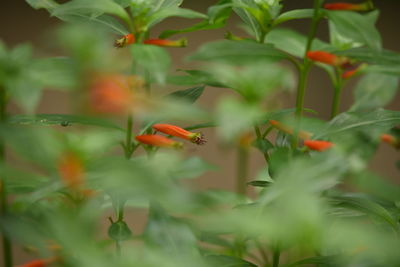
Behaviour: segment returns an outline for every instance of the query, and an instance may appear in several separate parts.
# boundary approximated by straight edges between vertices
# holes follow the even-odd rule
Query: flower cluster
[[[187,46],[187,39],[183,38],[182,39],[176,40],[156,39],[147,39],[142,43],[146,44],[159,46],[170,47],[183,47]],[[118,48],[121,48],[134,43],[136,42],[136,38],[135,38],[134,34],[130,33],[114,41],[114,46]]]
[[[187,140],[193,143],[200,145],[204,144],[206,142],[203,135],[200,133],[191,132],[177,126],[168,124],[155,124],[151,127],[156,131],[172,136]],[[144,144],[161,147],[181,148],[183,145],[182,143],[174,141],[166,137],[154,134],[149,135],[142,135],[136,136],[136,140]]]

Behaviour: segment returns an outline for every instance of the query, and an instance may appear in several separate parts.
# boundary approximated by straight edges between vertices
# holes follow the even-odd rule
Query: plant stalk
[[[342,79],[340,70],[336,70],[336,81],[334,81],[334,95],[332,105],[331,113],[331,117],[329,118],[333,119],[339,112],[340,108],[340,104],[341,94],[343,86],[343,79]]]
[[[273,253],[273,260],[272,267],[277,267],[279,266],[280,258],[280,249],[276,248]]]
[[[246,185],[247,180],[248,164],[248,160],[249,156],[248,149],[243,147],[239,147],[238,150],[237,171],[236,187],[236,191],[237,193],[242,195],[246,195],[247,189],[247,183]]]
[[[4,267],[13,267],[12,246],[11,240],[7,236],[3,231],[2,240],[4,263]],[[3,218],[7,215],[8,211],[8,203],[7,192],[6,187],[4,181],[4,177],[0,177],[0,214]],[[7,103],[6,96],[6,92],[4,87],[0,86],[0,125],[4,125],[6,121],[6,109]],[[4,139],[0,137],[0,162],[3,163],[5,162],[5,143]]]
[[[296,148],[298,144],[298,132],[300,128],[301,124],[301,118],[303,114],[304,106],[305,91],[307,84],[307,80],[311,65],[311,61],[307,57],[307,52],[309,52],[312,46],[313,41],[316,35],[317,30],[320,19],[319,8],[320,10],[321,0],[314,0],[314,12],[310,31],[308,35],[304,57],[304,62],[299,68],[300,74],[297,92],[296,105],[296,109],[297,125],[295,129],[295,132],[292,144],[292,148]]]

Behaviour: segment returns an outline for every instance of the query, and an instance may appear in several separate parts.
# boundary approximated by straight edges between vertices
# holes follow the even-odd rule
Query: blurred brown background
[[[30,42],[37,48],[43,47],[44,34],[60,23],[56,18],[51,18],[45,10],[34,10],[23,0],[3,0],[0,6],[0,39],[10,47],[22,42]],[[214,138],[215,134],[213,130],[206,129],[204,132],[209,140],[206,146],[193,148],[190,152],[201,156],[211,163],[220,167],[218,171],[210,172],[195,181],[195,186],[200,189],[213,188],[234,189],[236,154],[234,150],[229,150],[219,147]],[[382,11],[377,26],[382,35],[384,47],[391,50],[400,51],[400,37],[399,33],[400,21],[399,13],[400,7],[400,0],[375,0],[376,6]],[[333,91],[327,76],[323,71],[314,68],[311,74],[306,96],[306,107],[317,110],[322,118],[327,118],[330,110],[330,101]],[[227,27],[223,29],[184,34],[189,40],[189,45],[186,49],[169,49],[174,58],[176,67],[189,66],[182,58],[193,52],[200,45],[211,40],[222,39],[227,30],[240,35],[245,34],[235,26],[241,21],[234,15],[230,20]],[[395,168],[394,163],[400,159],[400,154],[390,147],[382,144],[371,165],[371,169],[400,183],[399,171]],[[47,90],[37,111],[41,113],[69,113],[68,99],[61,93]],[[213,109],[218,99],[223,95],[231,93],[226,89],[207,87],[198,104],[208,109]],[[189,26],[198,21],[194,20],[172,18],[159,25],[153,32],[153,37],[157,36],[159,32],[165,29],[177,29]],[[216,2],[216,0],[186,0],[182,6],[202,12],[206,12],[208,6]],[[249,179],[254,177],[263,165],[264,161],[260,154],[255,149],[251,155],[250,173]],[[308,8],[312,7],[312,0],[284,0],[285,9]],[[284,24],[285,27],[290,27],[305,33],[307,32],[309,20],[297,20],[293,22]],[[342,103],[342,110],[348,108],[352,101],[352,93],[351,89],[354,82],[350,82],[344,92]],[[324,40],[328,39],[327,25],[323,24],[319,27],[318,36]],[[295,96],[291,95],[282,100],[283,106],[290,107],[294,105]],[[400,94],[386,108],[400,110]],[[15,263],[20,263],[24,259],[20,258]],[[136,226],[140,228],[142,223]]]

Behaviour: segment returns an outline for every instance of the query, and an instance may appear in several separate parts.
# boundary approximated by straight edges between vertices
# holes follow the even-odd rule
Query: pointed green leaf
[[[205,88],[205,86],[198,86],[200,87],[195,87],[183,90],[176,91],[168,95],[168,97],[172,97],[177,99],[187,101],[191,103],[193,103],[197,101],[197,100],[202,94]]]

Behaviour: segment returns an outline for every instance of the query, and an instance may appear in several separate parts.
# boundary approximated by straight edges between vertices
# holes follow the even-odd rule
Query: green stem
[[[4,265],[6,267],[13,267],[12,246],[11,240],[7,237],[5,233],[3,233],[2,240],[3,249]],[[3,180],[0,180],[0,214],[3,218],[7,215],[8,211],[7,190],[4,181],[4,177],[0,177]],[[7,104],[5,88],[0,86],[0,124],[4,124],[6,120],[6,108]],[[5,142],[1,137],[0,142],[0,162],[3,163],[5,162]]]
[[[279,266],[280,258],[280,249],[276,248],[273,253],[273,260],[272,267],[277,267]]]
[[[254,127],[256,135],[258,140],[263,140],[264,138],[258,125],[255,125]],[[269,154],[265,152],[264,154],[264,152],[262,153],[266,162],[269,163]]]
[[[336,72],[336,80],[334,83],[334,95],[332,105],[331,113],[331,117],[329,118],[333,119],[339,112],[340,108],[340,103],[341,95],[343,84],[343,80],[341,76],[341,73],[338,69]]]
[[[237,170],[236,191],[237,193],[242,195],[246,195],[247,190],[247,186],[246,182],[247,182],[248,161],[248,150],[247,148],[239,147],[238,152]]]
[[[301,122],[301,118],[303,114],[305,93],[307,82],[307,78],[310,70],[311,64],[307,57],[307,52],[311,49],[313,41],[316,35],[317,30],[320,19],[320,15],[319,11],[321,3],[321,0],[314,0],[314,12],[310,31],[308,35],[304,57],[304,62],[299,68],[300,74],[297,92],[296,105],[296,109],[297,125],[295,129],[295,132],[292,144],[292,148],[297,147],[298,143],[298,132],[300,128]]]
[[[133,116],[130,114],[127,119],[127,120],[126,139],[124,149],[125,147],[125,157],[128,159],[130,159],[134,151],[132,143],[133,127]]]

